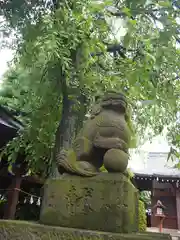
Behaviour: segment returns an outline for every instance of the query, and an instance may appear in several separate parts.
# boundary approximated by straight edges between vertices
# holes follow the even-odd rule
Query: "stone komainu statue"
[[[84,126],[76,138],[71,149],[61,151],[57,158],[58,169],[60,173],[68,173],[75,174],[83,176],[93,176],[98,174],[100,168],[104,163],[104,166],[108,172],[125,172],[126,168],[127,168],[129,155],[128,152],[128,147],[130,139],[130,130],[127,123],[127,103],[126,99],[124,95],[119,93],[107,93],[95,106],[91,114],[91,118],[85,122]]]

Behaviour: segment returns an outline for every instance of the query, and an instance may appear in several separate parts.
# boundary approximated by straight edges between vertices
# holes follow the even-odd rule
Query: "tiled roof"
[[[180,178],[180,171],[179,169],[171,168],[164,168],[166,167],[162,168],[161,170],[157,169],[158,170],[154,169],[146,169],[133,171],[132,169],[133,173],[134,171],[135,176],[139,176],[146,177],[144,176],[151,177],[161,177],[176,178]]]
[[[133,169],[133,167],[130,169],[134,172],[135,176],[139,176],[143,177],[147,176],[148,177],[160,177],[175,178],[179,178],[180,180],[180,169],[174,168],[174,165],[180,160],[175,159],[172,161],[167,161],[167,159],[168,153],[156,152],[149,152],[147,157],[145,166],[143,168],[139,169]]]
[[[17,129],[17,130],[22,128],[23,127],[21,122],[15,118],[13,114],[6,108],[5,107],[0,105],[0,124],[1,124],[10,128],[12,128]]]

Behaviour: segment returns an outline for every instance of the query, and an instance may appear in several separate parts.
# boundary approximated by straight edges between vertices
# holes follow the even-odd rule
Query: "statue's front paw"
[[[90,162],[82,161],[78,161],[77,164],[78,168],[82,170],[82,171],[93,172],[95,173],[98,172],[97,168],[92,164]]]
[[[127,145],[123,140],[119,139],[119,142],[117,144],[117,149],[119,149],[125,152],[126,153],[128,153],[128,146]]]

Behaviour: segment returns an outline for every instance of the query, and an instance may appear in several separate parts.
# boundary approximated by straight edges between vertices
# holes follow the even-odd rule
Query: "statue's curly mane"
[[[104,109],[110,108],[109,109],[113,108],[113,106],[117,105],[121,105],[125,110],[125,115],[126,113],[127,105],[127,101],[125,96],[121,93],[114,92],[110,91],[112,92],[107,92],[105,96],[103,98],[99,98],[97,102],[93,108],[92,107],[91,115],[91,119],[95,118],[95,116],[99,115],[102,110],[103,112],[103,108]]]

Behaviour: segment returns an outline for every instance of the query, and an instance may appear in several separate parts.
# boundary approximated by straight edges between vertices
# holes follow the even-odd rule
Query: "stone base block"
[[[45,184],[44,193],[44,199],[42,205],[40,220],[42,224],[57,226],[101,231],[119,233],[129,233],[138,231],[138,191],[123,174],[115,174],[103,173],[99,175],[91,178],[82,178],[84,177],[66,175],[59,179],[51,179]]]
[[[46,226],[34,223],[17,221],[0,220],[0,240],[171,240],[170,235],[166,234],[151,233],[131,234],[117,234],[102,232],[91,231],[76,229],[71,229],[58,227],[54,227]]]

